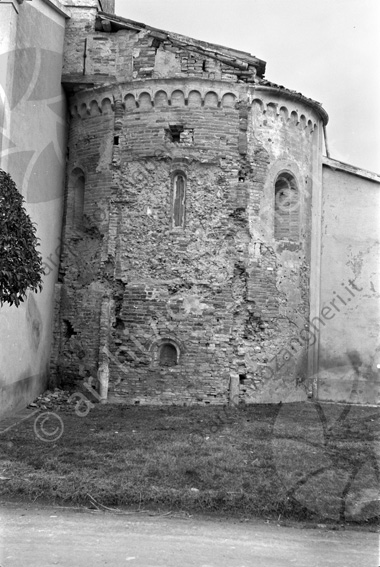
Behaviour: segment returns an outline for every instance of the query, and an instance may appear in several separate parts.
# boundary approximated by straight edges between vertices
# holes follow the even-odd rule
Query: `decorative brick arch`
[[[264,191],[263,212],[263,216],[267,230],[264,238],[274,241],[284,240],[299,241],[300,235],[301,220],[303,216],[305,208],[305,202],[309,195],[310,189],[297,163],[293,160],[285,158],[280,158],[271,164],[271,166],[266,177]],[[293,196],[290,192],[289,197],[294,196],[295,200],[291,206],[291,219],[287,218],[287,213],[290,213],[289,207],[284,206],[286,203],[281,204],[280,194],[281,188],[285,189],[286,184],[286,189],[291,190],[292,186],[295,192]],[[287,180],[287,183],[280,183],[283,179]],[[284,235],[288,229],[287,236]],[[281,225],[283,229],[281,232]]]

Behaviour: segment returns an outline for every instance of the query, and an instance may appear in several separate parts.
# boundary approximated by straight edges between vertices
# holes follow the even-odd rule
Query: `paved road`
[[[56,565],[68,567],[117,567],[121,566],[142,567],[335,567],[379,567],[379,538],[377,534],[364,532],[316,530],[281,527],[257,521],[245,523],[144,515],[138,514],[118,516],[111,514],[80,512],[66,509],[31,506],[6,505],[0,508],[0,567],[52,567]]]

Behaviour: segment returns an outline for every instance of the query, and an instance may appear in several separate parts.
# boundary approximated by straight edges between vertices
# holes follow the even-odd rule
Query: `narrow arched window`
[[[165,343],[161,346],[159,356],[160,366],[169,366],[169,367],[177,365],[177,350],[174,345],[169,343]]]
[[[299,222],[300,196],[295,178],[289,172],[282,172],[277,178],[275,185],[274,229],[274,239],[279,240],[285,239],[292,240],[299,240]]]
[[[185,175],[181,173],[176,173],[173,179],[172,198],[172,221],[173,227],[185,227],[185,215],[186,193],[186,180]]]

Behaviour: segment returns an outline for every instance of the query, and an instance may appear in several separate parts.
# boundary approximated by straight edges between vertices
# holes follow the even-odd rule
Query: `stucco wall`
[[[318,360],[319,366],[316,378],[316,394],[318,399],[367,403],[380,403],[380,376],[377,366],[380,362],[380,209],[380,178],[376,181],[342,169],[339,163],[325,166],[323,172],[322,254],[320,292],[321,296],[319,320],[315,320],[315,331],[319,338]]]
[[[25,404],[43,390],[46,385],[48,377],[54,292],[54,284],[57,277],[58,256],[56,252],[60,239],[63,201],[65,150],[66,138],[66,103],[60,82],[65,24],[65,16],[41,0],[34,0],[17,5],[18,13],[12,4],[0,4],[0,73],[2,132],[0,167],[9,173],[26,200],[26,209],[37,228],[37,234],[41,242],[40,251],[45,263],[50,259],[54,264],[51,269],[47,267],[42,294],[29,293],[27,299],[19,308],[4,306],[0,308],[0,408],[2,414]]]

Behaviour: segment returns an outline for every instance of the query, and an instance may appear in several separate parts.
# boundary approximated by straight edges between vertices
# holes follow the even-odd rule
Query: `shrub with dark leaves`
[[[36,229],[23,205],[24,200],[9,174],[0,169],[0,305],[7,303],[18,306],[25,298],[27,290],[37,291],[42,289],[42,275],[44,271],[42,265],[42,258],[37,249],[39,245],[36,235]]]

